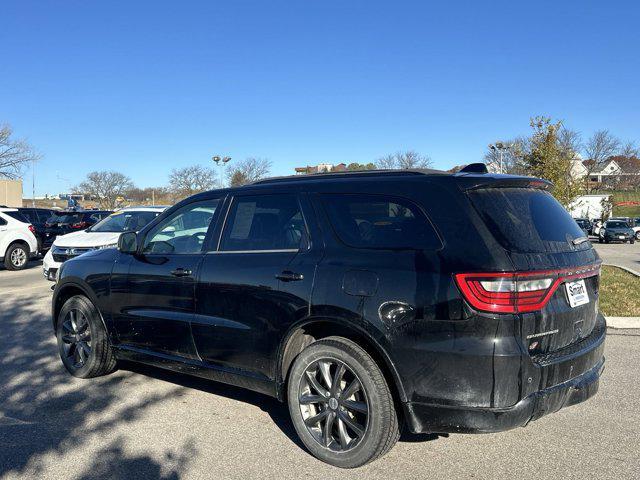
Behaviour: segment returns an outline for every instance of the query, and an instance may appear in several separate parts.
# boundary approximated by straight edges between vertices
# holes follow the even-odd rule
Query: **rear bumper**
[[[465,408],[415,403],[407,403],[405,408],[409,426],[412,432],[419,433],[431,432],[438,433],[452,432],[469,433],[487,433],[503,431],[522,426],[547,414],[555,412],[562,408],[580,403],[595,395],[598,390],[600,376],[604,368],[604,357],[597,365],[581,375],[561,384],[536,392],[524,398],[512,407],[504,409]]]
[[[606,321],[600,314],[598,321],[591,334],[578,342],[552,353],[531,357],[524,355],[506,360],[513,364],[513,370],[518,370],[519,386],[515,387],[520,391],[520,399],[508,406],[497,408],[459,404],[410,401],[404,404],[404,408],[409,428],[413,433],[443,432],[485,433],[502,431],[521,426],[564,407],[582,402],[593,396],[598,390],[599,378],[604,369],[604,350],[606,334]],[[496,385],[511,385],[510,377],[505,376],[506,383],[496,379]],[[496,374],[504,375],[509,369],[499,369]],[[493,389],[493,394],[500,395],[499,391]]]

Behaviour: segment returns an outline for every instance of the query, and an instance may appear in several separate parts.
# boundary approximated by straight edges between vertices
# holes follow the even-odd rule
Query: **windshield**
[[[117,212],[107,217],[89,229],[92,232],[114,232],[139,231],[150,222],[159,215],[160,212],[154,211],[123,211],[121,212]]]
[[[606,228],[629,228],[628,224],[624,222],[615,221],[613,222],[607,222],[606,224]]]

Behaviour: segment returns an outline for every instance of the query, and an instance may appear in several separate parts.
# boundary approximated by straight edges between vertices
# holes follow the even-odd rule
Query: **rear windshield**
[[[5,211],[4,213],[9,216],[21,222],[26,223],[30,223],[30,222],[21,212],[17,211]]]
[[[572,240],[586,236],[576,222],[549,192],[530,188],[495,188],[477,190],[469,193],[472,202],[487,226],[501,245],[506,249],[514,252],[528,253],[568,252],[578,249],[587,249],[591,247],[588,241],[574,246]]]
[[[383,249],[426,249],[433,250],[441,248],[442,244],[430,222],[418,207],[410,201],[400,198],[381,195],[345,194],[328,194],[321,197],[333,228],[342,242],[350,246],[358,248]]]
[[[50,217],[47,221],[47,223],[62,223],[64,224],[69,223],[73,223],[79,221],[84,215],[84,213],[64,213],[60,214],[55,214]]]

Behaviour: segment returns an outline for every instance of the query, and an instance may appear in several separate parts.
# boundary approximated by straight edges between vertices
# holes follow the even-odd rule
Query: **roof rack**
[[[350,177],[364,177],[387,176],[402,176],[425,175],[448,175],[448,173],[440,170],[430,169],[416,169],[398,170],[381,169],[377,170],[364,170],[358,171],[336,172],[321,173],[298,175],[294,175],[266,178],[251,183],[250,185],[254,185],[296,181],[309,181]]]

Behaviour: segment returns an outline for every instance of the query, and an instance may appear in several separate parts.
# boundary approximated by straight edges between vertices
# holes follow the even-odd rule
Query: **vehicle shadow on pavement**
[[[72,468],[80,469],[81,479],[124,479],[147,478],[176,479],[180,477],[189,459],[196,455],[192,439],[187,439],[181,446],[165,451],[163,455],[131,453],[126,447],[121,436],[97,453],[82,453],[86,444],[98,441],[111,431],[139,419],[152,407],[182,394],[185,387],[176,387],[162,393],[150,393],[138,398],[129,398],[123,384],[140,385],[152,381],[147,377],[129,372],[118,372],[110,376],[89,380],[75,379],[68,374],[59,360],[45,296],[37,300],[25,294],[11,300],[0,297],[0,478],[11,475],[32,478],[42,478],[52,467],[65,470],[65,461]],[[63,478],[74,478],[69,473]]]

